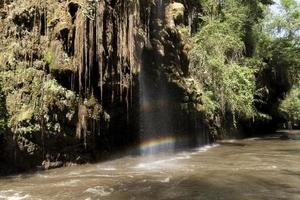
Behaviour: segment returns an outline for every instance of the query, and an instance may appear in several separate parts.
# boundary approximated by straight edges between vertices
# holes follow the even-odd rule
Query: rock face
[[[1,42],[1,51],[5,49],[0,56],[1,72],[5,73],[18,70],[17,68],[22,65],[22,71],[31,68],[46,76],[44,81],[55,80],[66,89],[75,93],[77,97],[75,111],[78,117],[72,116],[70,127],[72,132],[76,133],[76,137],[87,145],[101,135],[99,140],[104,141],[102,137],[107,137],[105,142],[96,142],[101,146],[114,146],[120,143],[126,143],[136,137],[133,133],[128,136],[124,131],[137,132],[135,121],[138,104],[138,87],[137,76],[139,71],[142,51],[145,41],[145,36],[147,27],[148,9],[151,4],[146,1],[113,1],[95,0],[91,1],[79,0],[38,0],[24,1],[20,0],[4,1],[0,0],[1,15],[0,30]],[[33,98],[29,94],[27,103]],[[33,82],[32,78],[27,82]],[[17,85],[14,89],[19,89]],[[40,124],[40,119],[36,122]]]
[[[184,16],[185,8],[183,4],[182,3],[174,2],[168,4],[165,9],[165,18],[167,26],[169,26],[171,28],[175,28],[176,24],[176,22],[180,22],[181,19],[181,22]]]
[[[195,28],[192,15],[188,14],[195,10],[195,6],[192,1],[187,1],[119,0],[9,0],[0,0],[0,28],[1,46],[0,63],[2,72],[17,71],[22,65],[21,70],[35,69],[41,76],[40,85],[54,79],[66,92],[66,96],[61,99],[62,104],[55,103],[48,105],[53,109],[61,110],[55,116],[50,113],[50,120],[45,116],[46,112],[55,112],[47,107],[35,115],[34,111],[22,118],[36,123],[40,126],[39,136],[33,140],[28,139],[29,143],[34,143],[37,147],[30,152],[41,154],[64,151],[61,146],[54,147],[57,141],[63,143],[63,147],[73,145],[82,144],[86,151],[110,152],[114,149],[134,144],[139,142],[139,73],[143,64],[147,63],[147,78],[154,80],[160,78],[166,86],[169,94],[169,101],[171,105],[171,115],[175,116],[173,120],[186,119],[173,127],[180,132],[197,134],[205,128],[198,123],[201,119],[201,88],[194,83],[189,77],[189,62],[188,53],[190,48],[188,38],[191,31]],[[36,100],[31,96],[24,93],[20,98],[26,97],[28,102],[37,101],[41,106],[41,98],[47,92],[40,88]],[[57,118],[55,128],[61,130],[53,137],[49,134],[52,130],[50,121]],[[16,131],[20,124],[25,125],[21,119],[16,122],[16,126],[10,127],[13,134],[19,136]],[[71,103],[67,103],[71,93],[76,96]],[[63,111],[71,108],[75,111],[70,114]],[[70,138],[75,138],[75,142],[70,142]],[[17,142],[17,147],[23,142]],[[66,103],[69,107],[62,107]],[[28,82],[32,82],[33,76]],[[29,93],[33,93],[33,87]]]
[[[125,129],[129,132],[137,132],[137,130],[130,129],[127,125],[133,122],[132,127],[135,126],[133,117],[136,113],[135,108],[138,107],[135,95],[138,95],[138,84],[136,81],[140,66],[141,55],[144,44],[145,25],[140,14],[145,12],[138,1],[99,1],[94,4],[89,14],[76,13],[74,16],[74,23],[73,30],[67,31],[74,34],[74,52],[71,52],[74,56],[78,76],[75,82],[78,83],[78,93],[80,97],[79,105],[84,106],[84,100],[93,95],[103,108],[110,118],[110,124],[108,130],[103,132],[108,132],[109,140],[117,143],[111,146],[119,145],[119,141],[122,142],[129,140],[127,134],[118,134]],[[89,127],[78,127],[84,124],[94,124],[93,130],[101,134],[101,127],[97,127],[100,123],[98,122],[81,122],[88,119],[88,117],[82,118],[82,114],[79,111],[79,122],[77,127],[77,135],[80,139],[85,136],[85,132]]]

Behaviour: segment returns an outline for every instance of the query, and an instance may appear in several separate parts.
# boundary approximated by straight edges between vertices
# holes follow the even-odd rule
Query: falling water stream
[[[243,140],[227,141],[217,145],[202,147],[169,155],[157,154],[155,160],[150,160],[145,156],[129,156],[103,163],[69,167],[47,171],[0,178],[0,200],[67,200],[71,199],[82,200],[96,200],[100,199],[109,200],[165,200],[169,199],[190,200],[281,200],[300,200],[300,140],[283,141],[278,138],[269,137],[261,139],[256,138]]]
[[[174,151],[175,143],[175,138],[172,129],[173,129],[172,124],[171,115],[169,112],[169,92],[167,89],[166,84],[163,80],[161,72],[157,71],[157,75],[154,80],[149,72],[153,66],[147,62],[153,62],[148,60],[145,60],[141,67],[141,71],[139,79],[140,85],[140,102],[141,122],[140,129],[141,143],[140,153],[144,155],[154,155],[158,153],[165,153]],[[162,20],[164,9],[163,0],[157,0],[157,17]],[[158,66],[162,63],[157,57],[155,62]]]
[[[174,137],[172,134],[172,123],[168,109],[168,96],[166,88],[163,82],[159,77],[155,83],[147,75],[147,69],[141,68],[140,81],[141,89],[140,93],[141,117],[140,129],[141,141],[141,154],[155,154],[163,152],[169,152],[174,150]]]

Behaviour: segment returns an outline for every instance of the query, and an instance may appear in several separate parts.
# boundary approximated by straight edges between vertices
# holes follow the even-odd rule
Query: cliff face
[[[146,10],[148,6],[145,0],[141,5],[139,1],[99,1],[90,6],[93,8],[87,8],[87,14],[77,14],[74,23],[73,30],[68,33],[74,33],[74,55],[78,77],[75,81],[78,85],[79,104],[78,115],[78,120],[76,134],[78,138],[86,138],[89,131],[92,136],[96,134],[96,142],[97,146],[106,147],[110,150],[115,147],[124,145],[134,141],[137,137],[138,129],[138,125],[136,122],[138,118],[138,86],[137,77],[140,67],[142,50],[144,45],[146,28],[144,19]],[[100,116],[93,119],[92,120],[87,111],[89,108],[84,101],[94,97],[102,109],[94,112],[96,114],[101,112]],[[107,141],[103,140],[107,136]]]
[[[143,66],[146,70],[146,76],[151,81],[159,79],[166,85],[168,91],[171,114],[176,118],[171,120],[186,119],[176,125],[173,129],[188,133],[192,130],[194,135],[200,131],[198,123],[201,118],[201,97],[200,88],[189,78],[188,37],[194,28],[193,16],[186,13],[195,8],[191,1],[186,2],[139,0],[134,1],[122,0],[93,0],[89,1],[81,0],[32,0],[28,1],[18,0],[0,0],[0,23],[1,51],[0,58],[2,89],[6,97],[10,133],[8,149],[17,149],[21,157],[25,155],[38,155],[42,157],[47,153],[64,153],[68,151],[66,147],[83,146],[78,148],[90,152],[94,151],[103,152],[139,142],[140,117],[139,94],[139,72]]]

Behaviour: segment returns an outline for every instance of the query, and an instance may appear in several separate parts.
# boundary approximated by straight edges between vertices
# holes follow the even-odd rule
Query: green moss
[[[48,50],[44,55],[44,59],[49,66],[50,69],[56,69],[58,68],[56,64],[54,62],[54,56],[52,52]]]

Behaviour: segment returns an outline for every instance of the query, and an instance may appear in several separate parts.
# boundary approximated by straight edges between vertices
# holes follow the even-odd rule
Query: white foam
[[[99,170],[108,171],[113,171],[118,170],[116,168],[112,167],[106,167],[100,168],[98,167]]]
[[[164,179],[159,182],[165,183],[169,183],[170,181],[170,177],[168,177]]]
[[[80,181],[81,180],[77,180],[76,179],[72,180],[61,182],[54,184],[56,186],[62,186],[66,187],[66,186],[70,187],[74,187],[77,186]]]
[[[211,145],[207,145],[196,149],[195,148],[196,152],[193,152],[192,155],[198,154],[201,153],[206,152],[211,149],[217,147],[221,145],[218,144],[215,144]]]
[[[14,190],[2,190],[1,192],[0,190],[0,194],[9,193],[14,192]]]
[[[278,169],[278,167],[274,165],[266,168],[269,169],[273,170]]]
[[[113,188],[110,188],[102,186],[95,186],[97,187],[89,188],[84,192],[87,193],[91,193],[95,195],[105,196],[109,196],[114,190]]]
[[[181,153],[183,154],[178,154],[180,155],[176,157],[176,159],[181,160],[190,159],[191,158],[190,153]]]
[[[0,199],[11,200],[18,200],[31,199],[31,196],[28,194],[22,194],[22,192],[16,192],[12,190],[3,190],[5,191],[0,191]]]
[[[77,172],[71,171],[73,172],[68,173],[69,176],[79,175],[81,173]]]
[[[121,176],[123,175],[115,175],[111,174],[113,175],[107,174],[96,174],[91,173],[87,174],[84,174],[73,176],[75,178],[80,178],[93,177],[97,177],[112,178],[116,178]],[[96,171],[95,173],[97,173]]]
[[[170,162],[177,160],[177,159],[175,156],[174,158],[159,160],[151,162],[143,163],[141,163],[134,167],[135,168],[139,169],[140,168],[147,169],[151,170],[149,169],[157,169],[170,164]]]
[[[46,178],[50,178],[49,175],[37,174],[36,175],[37,177]]]
[[[169,166],[174,167],[174,165],[172,165],[172,162],[179,160],[181,160],[190,159],[192,155],[196,155],[200,153],[202,153],[208,151],[208,150],[219,146],[219,144],[214,144],[212,145],[206,145],[206,146],[195,149],[195,152],[189,153],[187,152],[181,153],[174,157],[167,159],[158,160],[150,162],[142,163],[141,163],[134,167],[134,168],[141,169],[146,169],[150,170],[154,169],[158,169],[162,167],[166,167]]]

